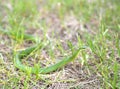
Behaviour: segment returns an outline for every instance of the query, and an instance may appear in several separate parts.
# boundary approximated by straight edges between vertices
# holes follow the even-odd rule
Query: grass
[[[0,88],[3,89],[14,89],[12,88],[19,89],[59,89],[83,89],[87,88],[92,89],[119,89],[120,87],[120,27],[120,9],[119,0],[75,0],[77,1],[69,0],[11,0],[0,1],[0,29],[10,30],[11,34],[16,34],[15,37],[5,35],[0,32],[0,48],[1,46],[0,55]],[[82,46],[88,47],[84,50],[82,50],[79,56],[76,60],[62,68],[56,71],[49,74],[39,74],[36,70],[36,74],[31,74],[30,69],[26,72],[21,71],[15,67],[14,63],[13,55],[18,50],[24,49],[33,45],[40,42],[46,43],[50,43],[46,47],[40,50],[36,51],[32,53],[22,60],[25,65],[34,66],[39,69],[39,66],[42,67],[51,65],[59,61],[64,57],[74,53],[76,49]],[[24,39],[25,33],[31,34],[37,38],[36,42],[32,42]]]

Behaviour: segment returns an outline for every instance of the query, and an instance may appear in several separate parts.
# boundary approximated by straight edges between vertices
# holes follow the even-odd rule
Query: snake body
[[[37,50],[41,48],[42,47],[42,43],[39,43],[39,44],[29,47],[21,51],[17,51],[14,55],[14,65],[19,69],[26,72],[27,71],[28,71],[29,69],[30,73],[36,74],[34,73],[39,73],[44,74],[52,72],[64,66],[75,59],[78,55],[79,54],[81,49],[84,49],[84,47],[82,47],[77,50],[70,56],[63,59],[57,63],[47,67],[41,68],[27,66],[22,64],[22,62],[20,60],[24,58],[24,57],[29,55],[32,51],[36,50],[37,47]],[[36,42],[36,37],[32,36],[34,35],[24,34],[23,39],[32,41]],[[10,36],[15,37],[16,34],[14,34],[7,30],[0,29],[0,33],[1,32],[5,34]]]

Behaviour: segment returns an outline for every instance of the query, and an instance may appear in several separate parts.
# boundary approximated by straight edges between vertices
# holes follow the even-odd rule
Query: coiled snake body
[[[22,64],[20,60],[24,58],[23,57],[27,56],[28,55],[37,48],[38,49],[40,49],[42,45],[41,44],[41,43],[38,44],[31,47],[26,48],[26,49],[21,51],[17,51],[14,56],[14,65],[19,69],[26,72],[28,70],[30,70],[30,72],[36,74],[34,73],[38,72],[42,74],[44,74],[52,72],[64,66],[75,59],[78,55],[79,54],[81,49],[84,49],[84,47],[82,47],[77,50],[70,56],[63,59],[59,62],[53,65],[46,67],[42,68],[30,67]],[[26,34],[23,35],[24,39],[25,39],[33,41],[36,41],[36,38],[34,36]],[[4,34],[6,34],[10,36],[15,37],[16,34],[11,33],[11,32],[6,30],[0,29],[0,32]]]

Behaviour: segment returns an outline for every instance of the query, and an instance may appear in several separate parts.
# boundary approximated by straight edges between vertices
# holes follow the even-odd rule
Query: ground
[[[4,0],[0,2],[0,29],[8,30],[16,34],[15,39],[1,32],[0,33],[0,89],[120,89],[120,4],[119,0]],[[33,66],[38,63],[42,67],[51,65],[59,61],[75,52],[75,50],[82,46],[86,46],[86,49],[82,50],[76,60],[57,70],[48,74],[31,74],[22,71],[16,68],[14,64],[14,51],[21,50],[36,44],[35,42],[27,41],[22,38],[23,34],[30,34],[38,37],[45,43],[49,42],[49,45],[46,46],[46,48],[39,50],[26,58],[22,59],[22,63],[26,65]],[[18,38],[18,33],[22,35]]]

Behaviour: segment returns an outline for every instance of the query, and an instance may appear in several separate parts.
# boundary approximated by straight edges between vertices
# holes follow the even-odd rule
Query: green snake
[[[22,62],[20,60],[24,58],[26,56],[27,56],[37,48],[37,50],[41,48],[43,45],[44,44],[40,43],[39,44],[32,46],[20,51],[17,51],[14,55],[14,63],[15,67],[16,67],[21,70],[26,72],[26,71],[30,70],[30,73],[36,74],[34,73],[39,73],[43,74],[50,73],[62,67],[63,67],[70,62],[74,60],[75,60],[75,59],[79,54],[82,49],[85,49],[85,47],[82,47],[77,50],[71,55],[70,56],[63,59],[57,63],[49,66],[48,67],[40,68],[42,67],[38,68],[33,66],[34,67],[27,66],[22,64]],[[24,34],[23,37],[23,39],[32,41],[36,42],[36,37],[32,35],[26,34]],[[15,37],[17,35],[15,34],[14,34],[7,30],[1,29],[0,28],[0,32],[9,36]],[[20,36],[19,33],[18,36]]]

